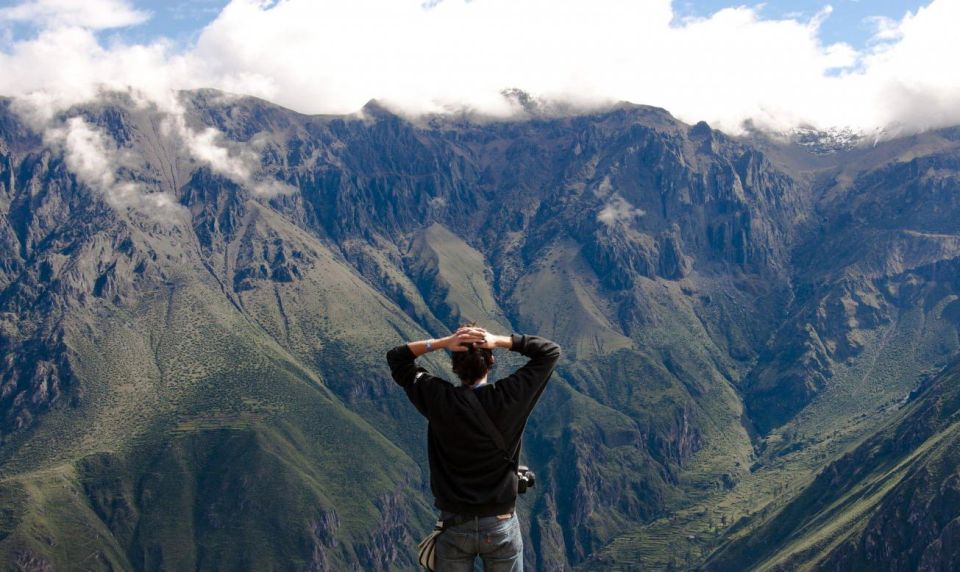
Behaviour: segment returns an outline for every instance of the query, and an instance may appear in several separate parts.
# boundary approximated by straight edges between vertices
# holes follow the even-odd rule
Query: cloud
[[[914,13],[909,13],[896,25],[888,23],[880,29],[881,39],[888,40],[877,45],[863,60],[863,73],[859,81],[869,81],[873,87],[865,104],[875,111],[875,123],[887,127],[897,127],[907,132],[960,123],[960,75],[950,63],[958,52],[955,37],[956,23],[960,21],[960,1],[938,0]]]
[[[213,171],[240,182],[249,181],[252,175],[252,160],[235,153],[231,154],[229,150],[217,142],[222,139],[222,134],[214,128],[207,128],[201,131],[193,131],[181,125],[180,132],[185,141],[190,152],[193,157],[207,164]]]
[[[262,155],[269,142],[266,134],[255,135],[249,142],[236,142],[228,139],[217,129],[210,127],[195,129],[187,124],[185,110],[178,104],[162,112],[161,133],[177,142],[190,160],[208,167],[211,171],[223,176],[237,184],[250,190],[255,195],[262,198],[294,193],[296,189],[284,182],[270,177],[270,173],[262,172]]]
[[[46,143],[63,148],[66,165],[79,181],[102,193],[109,204],[119,211],[134,209],[146,212],[164,220],[173,221],[182,209],[169,194],[160,192],[146,193],[133,182],[119,180],[117,174],[119,168],[130,162],[131,158],[125,157],[120,149],[106,136],[79,116],[66,120],[61,126],[48,129],[45,134]]]
[[[803,124],[819,127],[846,126],[867,130],[890,128],[907,131],[960,123],[960,78],[945,55],[955,53],[951,24],[960,20],[960,2],[937,0],[899,20],[876,20],[877,40],[861,52],[843,43],[824,45],[818,28],[831,13],[826,9],[811,18],[765,19],[757,7],[724,8],[707,18],[678,18],[669,0],[450,0],[426,2],[422,0],[232,0],[190,46],[180,46],[161,40],[148,44],[105,43],[96,30],[139,22],[145,16],[120,0],[96,0],[121,15],[108,17],[110,10],[66,9],[53,15],[52,6],[87,6],[64,0],[33,0],[3,10],[6,20],[29,19],[41,28],[34,37],[13,43],[0,57],[0,93],[29,101],[41,119],[107,89],[132,89],[151,99],[169,99],[175,90],[209,87],[259,96],[304,113],[350,113],[374,97],[409,114],[468,108],[503,117],[516,113],[516,103],[503,96],[504,89],[520,88],[539,99],[591,106],[623,100],[661,106],[688,123],[704,120],[731,133],[741,130],[744,122],[779,130]]]
[[[255,137],[249,144],[237,143],[228,141],[219,130],[210,127],[200,130],[195,130],[186,125],[184,113],[170,113],[166,119],[168,131],[172,125],[173,131],[183,142],[191,158],[206,165],[214,172],[224,176],[236,183],[250,189],[256,196],[269,197],[281,194],[289,194],[295,191],[293,187],[258,172],[261,162],[259,151],[265,146],[264,139]]]
[[[67,167],[80,182],[103,194],[105,201],[120,213],[131,209],[149,215],[157,221],[176,224],[185,220],[187,213],[171,193],[151,191],[132,181],[123,181],[121,172],[136,170],[142,160],[127,149],[122,148],[108,135],[78,115],[62,121],[51,121],[44,133],[46,144],[62,149]],[[227,143],[220,132],[212,128],[195,130],[186,125],[184,112],[161,111],[161,130],[184,151],[189,158],[240,185],[249,188],[255,195],[266,197],[293,192],[289,185],[254,172],[260,161],[259,156],[247,146]]]
[[[0,8],[0,21],[26,23],[46,27],[73,26],[97,30],[126,27],[142,23],[149,19],[150,13],[133,9],[128,2],[121,0],[32,0],[5,8]]]
[[[875,16],[866,18],[865,23],[873,28],[873,35],[871,41],[874,43],[886,41],[894,41],[900,39],[900,22],[891,18],[884,16]]]
[[[10,53],[0,53],[0,94],[17,97],[19,109],[37,126],[41,126],[56,114],[80,103],[94,100],[105,90],[127,91],[131,88],[165,108],[175,107],[175,88],[196,85],[190,78],[202,69],[184,57],[172,54],[169,45],[159,42],[149,45],[132,45],[116,44],[104,48],[93,31],[78,27],[60,27],[42,31],[31,39],[15,43]]]
[[[646,215],[646,212],[642,209],[635,207],[625,199],[618,194],[614,194],[597,215],[597,220],[609,226],[615,226],[618,224],[629,224]]]
[[[104,193],[108,203],[121,211],[130,208],[166,211],[176,210],[169,196],[116,180],[116,169],[124,154],[111,139],[77,117],[65,119],[60,116],[75,105],[96,100],[107,92],[119,91],[130,96],[141,106],[154,106],[162,118],[167,135],[180,142],[188,157],[249,188],[259,196],[271,196],[292,191],[286,184],[253,175],[259,164],[259,154],[238,144],[228,144],[218,131],[212,128],[196,130],[187,125],[177,90],[204,87],[207,67],[190,54],[175,53],[171,44],[163,40],[147,45],[115,43],[108,46],[102,44],[93,28],[106,26],[112,21],[105,15],[101,20],[78,18],[89,27],[56,25],[41,29],[33,38],[15,43],[10,53],[0,53],[0,94],[15,96],[14,108],[37,130],[45,133],[46,141],[64,150],[67,165],[81,181]],[[8,18],[23,17],[55,4],[33,2],[9,9]],[[94,5],[123,8],[124,4],[106,0],[98,0]],[[120,19],[126,13],[120,10],[111,18],[114,25],[134,19]],[[37,15],[38,21],[47,26],[47,21]]]
[[[936,0],[899,20],[874,19],[875,39],[861,52],[844,43],[823,44],[818,29],[831,12],[826,8],[805,21],[801,15],[767,20],[756,7],[732,7],[705,18],[680,18],[669,0],[253,0],[232,0],[189,46],[161,38],[148,43],[130,43],[102,31],[137,25],[150,17],[126,0],[28,0],[0,10],[0,27],[8,36],[0,55],[0,94],[15,97],[14,107],[39,130],[50,130],[80,178],[101,189],[117,208],[164,199],[117,180],[115,170],[97,176],[89,167],[102,157],[111,166],[124,153],[85,124],[63,123],[64,111],[112,91],[122,91],[141,103],[158,107],[188,157],[265,197],[294,190],[263,173],[258,145],[234,143],[215,130],[187,124],[178,91],[208,87],[261,97],[304,113],[352,113],[374,98],[405,114],[470,110],[508,118],[525,109],[519,88],[543,109],[568,110],[626,101],[661,106],[689,124],[702,120],[728,132],[739,133],[745,125],[781,131],[801,126],[842,127],[899,134],[960,123],[960,78],[947,55],[956,53],[952,24],[960,20],[960,1]],[[597,217],[610,224],[643,215],[620,196],[612,196]],[[32,35],[10,35],[11,24],[31,26]]]

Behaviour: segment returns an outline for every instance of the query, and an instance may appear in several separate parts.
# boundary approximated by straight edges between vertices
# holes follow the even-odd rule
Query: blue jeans
[[[436,563],[438,572],[474,572],[475,557],[480,556],[486,572],[523,572],[523,545],[518,518],[515,512],[510,518],[501,520],[496,517],[476,517],[466,522],[446,529],[437,539]]]

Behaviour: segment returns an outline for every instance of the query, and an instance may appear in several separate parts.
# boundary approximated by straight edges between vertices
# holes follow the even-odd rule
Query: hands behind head
[[[459,352],[468,350],[465,344],[475,344],[476,348],[495,349],[495,336],[482,328],[468,326],[460,328],[451,335],[451,344],[447,347],[451,351]]]

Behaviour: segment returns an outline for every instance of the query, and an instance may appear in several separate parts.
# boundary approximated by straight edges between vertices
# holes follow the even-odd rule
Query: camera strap
[[[516,466],[513,455],[508,452],[503,436],[482,406],[473,389],[465,386],[462,390],[466,397],[467,402],[476,417],[480,422],[486,432],[500,450],[503,455],[505,460],[512,466]]]

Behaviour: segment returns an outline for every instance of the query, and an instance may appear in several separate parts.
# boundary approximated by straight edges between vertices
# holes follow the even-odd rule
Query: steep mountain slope
[[[959,326],[951,306],[957,298],[956,261],[957,214],[955,201],[956,173],[949,166],[959,154],[955,130],[947,130],[813,160],[791,155],[795,150],[765,147],[774,160],[799,181],[808,180],[814,196],[811,225],[793,247],[793,297],[783,320],[741,385],[746,408],[745,421],[759,430],[750,471],[728,491],[689,491],[698,501],[619,537],[594,557],[599,570],[614,562],[681,568],[692,566],[729,541],[727,533],[732,524],[735,539],[803,492],[830,462],[843,456],[897,415],[902,398],[956,357]],[[746,569],[748,565],[733,558],[722,561],[729,570]],[[753,545],[752,551],[782,549],[773,540],[771,545]]]
[[[22,248],[6,252],[14,269],[2,299],[9,324],[4,342],[34,344],[41,357],[34,364],[16,349],[7,354],[4,390],[8,415],[4,433],[3,482],[14,500],[2,543],[9,560],[65,567],[74,562],[123,569],[306,567],[334,569],[350,566],[381,568],[412,563],[405,547],[416,534],[412,523],[430,518],[418,487],[422,477],[416,463],[331,392],[343,378],[327,380],[300,357],[322,339],[324,345],[389,345],[398,333],[415,337],[417,328],[319,241],[255,202],[245,200],[239,187],[198,169],[183,189],[181,202],[192,211],[193,226],[168,228],[134,213],[114,214],[94,191],[79,184],[56,162],[50,167],[30,154],[5,178],[14,216],[6,218]],[[217,268],[229,248],[243,269]],[[347,315],[367,327],[341,331]],[[247,267],[271,269],[266,275],[243,272]],[[150,137],[130,126],[131,137]],[[302,311],[301,299],[309,300],[312,311]],[[352,367],[376,362],[371,356]]]
[[[74,563],[113,569],[412,569],[412,546],[431,520],[422,421],[390,380],[381,355],[405,339],[439,336],[468,318],[499,330],[538,332],[563,344],[565,357],[529,426],[523,454],[541,481],[520,505],[530,569],[553,570],[583,565],[693,566],[707,555],[728,525],[779,497],[779,508],[824,466],[896,413],[895,403],[925,371],[956,353],[955,205],[956,146],[948,131],[926,146],[901,142],[799,165],[783,151],[735,141],[703,124],[687,127],[659,109],[628,105],[589,115],[507,121],[451,116],[405,120],[373,102],[353,116],[308,117],[253,99],[202,91],[183,94],[179,115],[115,95],[63,115],[58,132],[35,133],[3,101],[0,107],[0,484],[0,552],[7,561],[38,569]],[[696,541],[677,559],[690,526],[716,535],[709,545]],[[430,367],[450,375],[442,356],[429,357]],[[504,353],[497,374],[521,362]],[[775,485],[796,481],[786,494]]]
[[[710,559],[707,569],[725,570],[734,568],[835,570],[868,569],[908,570],[954,570],[959,562],[957,520],[960,516],[957,498],[958,437],[957,411],[960,406],[960,365],[954,364],[915,393],[892,422],[853,451],[828,466],[801,494],[758,526],[748,525],[733,534],[734,541]]]
[[[938,329],[931,315],[939,316],[938,303],[949,303],[953,290],[950,274],[960,251],[960,224],[956,215],[960,207],[956,194],[958,160],[956,134],[945,130],[939,134],[953,144],[945,150],[884,162],[860,172],[834,172],[821,183],[824,194],[817,207],[820,220],[817,230],[796,248],[797,298],[791,315],[746,384],[747,404],[762,431],[781,425],[806,406],[817,392],[826,388],[841,363],[853,360],[870,349],[872,339],[887,346],[884,354],[895,355],[901,369],[884,376],[882,358],[869,377],[885,376],[875,383],[883,388],[883,398],[897,397],[910,388],[909,373],[940,366],[957,349],[955,327],[948,319]]]

